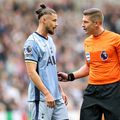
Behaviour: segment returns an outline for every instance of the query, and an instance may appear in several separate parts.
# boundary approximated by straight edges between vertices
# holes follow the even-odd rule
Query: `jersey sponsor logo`
[[[31,55],[32,53],[32,47],[30,46],[26,46],[28,47],[24,48],[24,53],[28,55]]]
[[[49,64],[53,65],[57,64],[56,63],[54,56],[50,57],[49,55],[47,63],[47,67]]]
[[[102,51],[100,56],[103,61],[107,60],[108,59],[108,55],[106,51]]]
[[[85,53],[87,62],[90,62],[90,54],[91,53],[87,52]]]

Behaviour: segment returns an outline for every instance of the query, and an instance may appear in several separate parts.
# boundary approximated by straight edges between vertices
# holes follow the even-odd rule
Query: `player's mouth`
[[[55,28],[57,27],[53,27],[53,30],[57,29]]]

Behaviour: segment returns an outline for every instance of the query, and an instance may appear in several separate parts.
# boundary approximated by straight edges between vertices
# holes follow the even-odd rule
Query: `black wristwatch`
[[[75,80],[75,77],[73,73],[69,73],[68,75],[68,79],[66,80],[71,81]]]

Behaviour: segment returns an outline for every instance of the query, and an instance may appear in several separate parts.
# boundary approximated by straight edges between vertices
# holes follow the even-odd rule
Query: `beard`
[[[48,30],[48,33],[52,35],[54,34],[54,31],[50,30]]]
[[[48,26],[46,29],[47,33],[50,33],[48,34],[53,35],[54,33],[54,29],[51,28],[51,30]]]

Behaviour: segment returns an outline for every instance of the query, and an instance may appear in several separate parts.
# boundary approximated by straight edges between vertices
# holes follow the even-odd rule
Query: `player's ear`
[[[41,18],[41,22],[44,23],[46,22],[46,16],[42,16]]]

